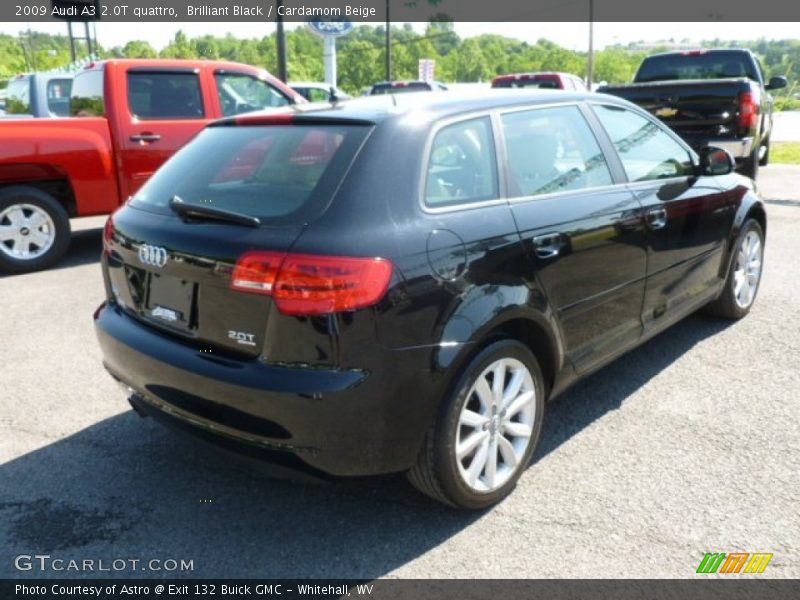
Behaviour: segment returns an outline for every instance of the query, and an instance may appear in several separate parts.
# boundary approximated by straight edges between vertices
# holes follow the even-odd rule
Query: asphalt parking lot
[[[202,577],[508,577],[691,578],[706,551],[775,553],[763,577],[800,577],[800,268],[800,167],[771,166],[761,171],[760,184],[769,212],[764,280],[752,314],[733,324],[696,314],[589,378],[550,405],[536,459],[510,498],[491,511],[475,514],[450,511],[419,495],[398,476],[319,484],[279,481],[135,415],[101,366],[90,317],[103,295],[98,263],[103,218],[79,221],[70,253],[58,268],[45,272],[0,279],[0,358],[3,367],[0,400],[0,577],[42,576],[14,569],[14,556],[36,554],[75,560],[192,559],[195,571],[168,575]],[[90,576],[98,573],[48,572],[46,576]],[[122,572],[129,576],[165,576],[167,572]]]

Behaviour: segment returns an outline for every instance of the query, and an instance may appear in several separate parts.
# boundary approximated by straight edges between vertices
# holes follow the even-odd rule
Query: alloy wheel
[[[733,279],[734,291],[734,297],[738,306],[743,309],[748,308],[753,302],[760,280],[762,265],[763,246],[759,234],[751,229],[744,237],[737,252]]]
[[[19,260],[32,260],[40,257],[49,251],[53,245],[56,235],[56,230],[53,220],[45,210],[33,204],[14,204],[0,212],[0,252],[11,258]]]

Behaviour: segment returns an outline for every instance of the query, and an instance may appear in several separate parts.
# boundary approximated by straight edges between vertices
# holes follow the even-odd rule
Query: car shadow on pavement
[[[447,542],[485,515],[448,509],[416,493],[400,476],[377,477],[319,483],[275,480],[249,464],[210,449],[205,443],[184,438],[128,410],[66,437],[0,465],[0,545],[8,556],[0,556],[0,577],[182,576],[187,577],[337,577],[374,578],[388,573]],[[550,453],[601,416],[617,408],[637,390],[700,341],[723,330],[727,323],[694,315],[584,381],[549,406],[538,458]],[[13,557],[24,554],[48,554],[55,558],[91,559],[192,560],[194,571],[170,573],[141,571],[116,573],[16,571]],[[121,394],[108,400],[122,407],[124,400]]]
[[[93,263],[99,263],[102,250],[102,239],[103,231],[101,227],[100,229],[87,229],[73,232],[71,238],[70,246],[61,260],[47,270],[55,270],[68,268],[85,265]],[[17,275],[11,274],[7,274],[0,272],[0,279],[5,278],[12,278]]]

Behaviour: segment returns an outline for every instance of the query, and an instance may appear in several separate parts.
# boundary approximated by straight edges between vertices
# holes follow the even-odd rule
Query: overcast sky
[[[725,40],[784,39],[800,37],[800,23],[723,23],[715,22],[711,29],[708,23],[595,23],[595,46],[599,48],[617,43],[626,43],[634,41],[660,41],[671,38],[678,40],[686,38],[693,42],[717,38]],[[138,25],[131,23],[105,23],[97,23],[97,35],[99,43],[106,48],[124,44],[133,39],[144,39],[157,49],[163,48],[174,37],[176,30],[181,29],[191,37],[207,34],[224,35],[227,31],[240,38],[259,38],[274,32],[275,24],[245,22],[237,23],[143,23]],[[518,23],[456,23],[456,32],[464,38],[486,33],[495,33],[531,42],[543,37],[574,50],[583,50],[587,48],[588,23]],[[32,29],[51,33],[66,33],[66,23],[32,23]],[[13,23],[3,22],[0,26],[0,33],[16,34],[28,27],[25,23]],[[423,30],[426,24],[414,24],[415,29]],[[301,26],[294,22],[287,27]]]

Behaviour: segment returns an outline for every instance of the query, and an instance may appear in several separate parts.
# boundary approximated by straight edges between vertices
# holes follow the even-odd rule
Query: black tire
[[[755,219],[747,219],[743,225],[737,237],[725,282],[722,291],[716,300],[707,305],[706,312],[716,317],[728,319],[739,319],[748,314],[754,303],[760,286],[761,277],[763,273],[763,263],[764,235],[760,224]],[[761,246],[761,264],[758,278],[752,298],[746,306],[740,305],[736,298],[736,282],[735,273],[737,265],[737,256],[743,243],[749,232],[755,232],[758,236]]]
[[[768,137],[762,145],[765,149],[764,155],[759,161],[759,166],[766,166],[769,164],[770,144],[769,138]]]
[[[32,205],[44,211],[52,221],[54,228],[54,238],[48,250],[34,258],[15,258],[0,247],[0,271],[8,273],[24,273],[36,271],[48,268],[58,261],[64,254],[69,246],[71,234],[70,223],[66,210],[54,197],[38,189],[25,186],[14,186],[0,189],[0,214],[14,205]],[[0,242],[8,247],[10,242]],[[6,224],[10,223],[5,217]]]
[[[757,145],[748,157],[746,158],[739,164],[738,171],[742,174],[754,180],[757,178],[759,165],[759,148]]]
[[[544,381],[537,359],[525,345],[513,340],[502,340],[490,344],[475,356],[462,371],[450,395],[444,401],[437,419],[427,434],[416,464],[407,474],[409,481],[421,492],[443,503],[460,508],[476,510],[486,508],[502,500],[513,490],[518,480],[530,462],[539,440],[544,412]],[[462,407],[470,400],[468,395],[473,385],[489,366],[501,359],[515,359],[523,364],[531,375],[534,391],[533,409],[534,413],[528,445],[510,476],[503,485],[492,491],[480,492],[470,487],[460,474],[456,450],[457,434]]]

